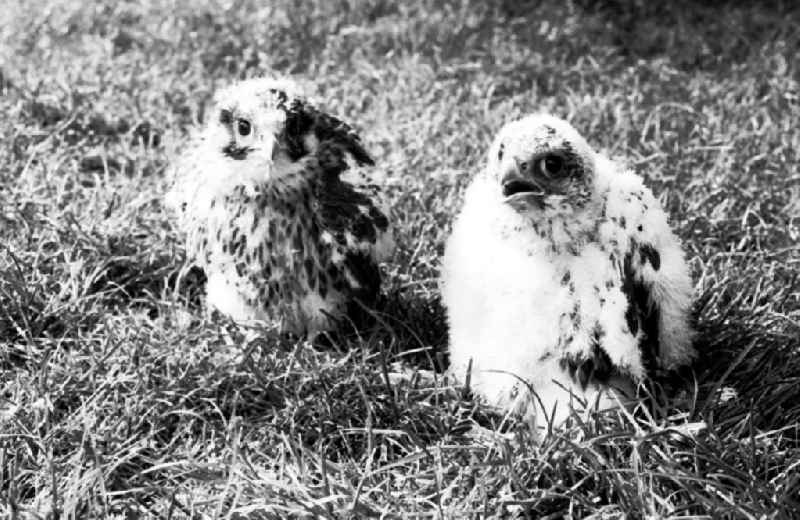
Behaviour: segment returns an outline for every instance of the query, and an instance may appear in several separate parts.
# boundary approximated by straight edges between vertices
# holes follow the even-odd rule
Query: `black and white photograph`
[[[800,3],[792,1],[504,0],[3,0],[0,12],[0,516],[14,520],[101,519],[693,519],[800,519]]]

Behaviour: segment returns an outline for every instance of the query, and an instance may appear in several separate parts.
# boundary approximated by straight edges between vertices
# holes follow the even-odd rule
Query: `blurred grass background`
[[[294,1],[102,2],[9,0],[0,21],[0,299],[0,514],[11,517],[278,518],[650,517],[790,518],[800,509],[800,281],[799,63],[800,9],[793,2],[587,1]],[[703,353],[684,392],[630,415],[615,413],[574,418],[571,424],[535,445],[520,428],[454,388],[393,381],[385,373],[392,362],[430,370],[446,348],[446,327],[436,291],[438,260],[465,181],[481,166],[489,140],[505,121],[539,109],[566,117],[597,147],[625,160],[644,177],[664,203],[687,250],[697,287],[697,321]],[[324,349],[270,335],[248,341],[224,320],[204,317],[194,285],[174,282],[183,259],[179,240],[162,209],[166,166],[204,116],[212,91],[237,78],[277,72],[312,83],[323,106],[355,124],[385,174],[400,248],[388,268],[383,323],[358,338],[340,338]],[[508,435],[475,437],[474,425]]]

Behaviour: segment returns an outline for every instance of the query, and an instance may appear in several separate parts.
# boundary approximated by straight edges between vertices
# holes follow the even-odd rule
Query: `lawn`
[[[70,0],[8,0],[0,17],[0,346],[0,516],[14,518],[486,518],[787,518],[800,516],[800,267],[800,10],[789,2],[675,2],[669,7],[639,0],[583,1],[308,1],[98,2]],[[435,381],[391,378],[389,371],[443,369],[448,331],[436,287],[440,255],[466,181],[481,167],[490,139],[505,121],[541,109],[567,118],[597,147],[627,161],[659,196],[684,243],[695,280],[699,359],[692,369],[650,386],[654,396],[630,412],[579,414],[535,443],[521,422],[488,408],[442,376]],[[375,327],[322,343],[290,340],[266,329],[255,336],[204,312],[198,276],[176,277],[184,262],[180,239],[163,207],[167,166],[205,116],[212,91],[236,78],[275,73],[295,76],[313,86],[322,105],[355,125],[384,174],[399,248],[385,270],[385,295]]]

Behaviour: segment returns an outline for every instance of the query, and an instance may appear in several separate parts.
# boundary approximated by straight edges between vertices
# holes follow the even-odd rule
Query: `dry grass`
[[[592,2],[366,1],[195,2],[191,7],[165,0],[117,3],[11,0],[0,29],[0,308],[0,515],[7,517],[285,518],[646,517],[789,518],[800,510],[800,212],[800,93],[796,53],[800,40],[800,12],[790,4],[716,2],[703,8],[686,1],[659,8],[639,0],[617,0],[596,8]],[[576,416],[569,426],[534,445],[512,418],[504,418],[443,382],[435,386],[389,380],[386,367],[398,361],[423,370],[438,366],[446,345],[446,328],[436,289],[438,259],[466,177],[480,167],[490,137],[505,120],[541,108],[570,118],[591,142],[629,160],[661,197],[686,245],[697,285],[701,359],[670,400],[656,399],[632,413]],[[205,318],[193,283],[174,284],[183,260],[179,242],[161,207],[165,166],[199,119],[213,89],[233,78],[273,72],[299,75],[315,84],[327,107],[356,124],[387,176],[400,249],[388,267],[383,322],[358,338],[334,338],[327,347],[290,342],[266,331],[251,341],[224,320]],[[510,435],[477,437],[469,434],[475,424]]]

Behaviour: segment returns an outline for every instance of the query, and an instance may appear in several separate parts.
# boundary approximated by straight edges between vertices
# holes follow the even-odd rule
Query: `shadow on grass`
[[[800,280],[784,257],[778,267],[765,271],[765,264],[756,260],[749,264],[719,266],[715,268],[722,279],[711,281],[696,305],[698,358],[694,366],[700,387],[697,413],[723,430],[750,427],[760,431],[777,430],[788,427],[787,435],[800,440],[800,367],[800,328],[790,315],[796,314],[797,296],[800,292]]]
[[[78,242],[85,253],[79,272],[70,272],[72,263],[65,253],[28,255],[24,258],[7,249],[4,253],[0,270],[0,339],[9,343],[33,341],[40,338],[51,339],[78,337],[101,321],[107,313],[125,309],[146,310],[152,319],[160,312],[160,295],[166,291],[177,295],[186,306],[194,310],[199,309],[204,291],[205,277],[201,269],[192,268],[181,275],[182,261],[167,254],[153,255],[149,250],[152,245],[115,237],[105,239],[99,238],[88,243],[85,238]]]
[[[800,8],[793,2],[771,1],[746,3],[733,0],[717,0],[710,2],[697,2],[690,0],[681,0],[673,2],[650,2],[643,0],[613,0],[602,2],[580,0],[575,3],[579,9],[582,29],[588,29],[587,40],[607,43],[617,48],[622,55],[634,60],[669,57],[674,64],[686,70],[705,69],[730,66],[750,59],[760,46],[770,43],[779,35],[797,40],[795,25],[800,15]]]
[[[346,350],[353,347],[364,348],[373,353],[380,353],[385,357],[388,364],[397,363],[404,364],[422,370],[432,370],[442,373],[447,367],[447,329],[445,313],[438,294],[420,294],[413,291],[399,288],[391,288],[389,292],[381,294],[374,308],[367,308],[356,302],[348,315],[348,320],[343,320],[335,331],[321,335],[315,344],[323,348],[332,347]]]

